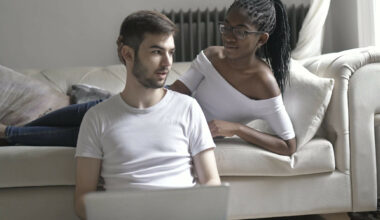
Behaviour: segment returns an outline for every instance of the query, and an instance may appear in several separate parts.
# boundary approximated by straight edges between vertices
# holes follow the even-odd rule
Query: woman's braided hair
[[[269,38],[267,42],[257,53],[265,59],[270,65],[280,89],[282,93],[288,78],[289,73],[290,51],[291,53],[290,44],[290,35],[288,19],[285,7],[280,0],[235,0],[228,10],[228,12],[236,8],[245,10],[251,21],[258,31],[263,31],[269,33]]]

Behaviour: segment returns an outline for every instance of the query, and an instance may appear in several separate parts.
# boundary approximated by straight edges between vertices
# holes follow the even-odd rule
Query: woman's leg
[[[76,104],[70,105],[47,114],[44,116],[26,124],[26,125],[23,126],[42,126],[63,127],[67,126],[72,127],[78,126],[79,127],[82,120],[85,114],[90,108],[99,103],[103,101],[101,100],[95,100],[97,101],[93,101],[81,104]]]
[[[7,126],[5,130],[5,139],[9,144],[13,145],[17,144],[18,145],[43,146],[68,146],[75,147],[77,141],[79,130],[79,126],[71,127],[55,127],[33,126],[23,127]]]
[[[65,107],[50,113],[23,126],[6,126],[4,133],[4,139],[12,145],[16,144],[21,145],[44,146],[71,146],[75,147],[76,145],[80,124],[84,116],[88,109],[101,102],[103,100],[99,100],[81,104],[76,104]]]

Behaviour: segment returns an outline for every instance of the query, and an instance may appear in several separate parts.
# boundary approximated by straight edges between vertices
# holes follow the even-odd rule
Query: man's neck
[[[136,84],[130,83],[127,82],[125,87],[124,89],[120,94],[123,100],[129,105],[136,108],[140,109],[144,109],[152,106],[158,103],[165,95],[167,90],[163,88],[158,88],[154,89],[150,88],[146,88],[140,84]]]

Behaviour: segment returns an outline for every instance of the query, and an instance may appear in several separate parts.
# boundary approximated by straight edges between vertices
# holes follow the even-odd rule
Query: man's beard
[[[148,78],[147,76],[149,73],[147,68],[141,63],[139,58],[136,57],[136,59],[134,62],[132,73],[142,85],[146,88],[152,88],[156,89],[157,88],[161,88],[165,85],[166,79],[162,82],[158,82],[160,81],[154,79],[154,76],[151,77],[153,78]],[[164,70],[166,70],[166,68],[162,68],[163,71]],[[160,71],[161,71],[161,69],[159,70]]]

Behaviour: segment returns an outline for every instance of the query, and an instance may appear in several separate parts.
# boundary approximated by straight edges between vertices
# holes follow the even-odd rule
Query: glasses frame
[[[218,25],[219,27],[219,31],[222,35],[226,35],[228,33],[232,33],[236,38],[240,40],[244,40],[248,34],[263,34],[267,32],[263,31],[250,31],[244,30],[240,27],[235,27],[229,26],[223,23],[219,23]],[[243,31],[243,35],[237,34],[236,30]]]

